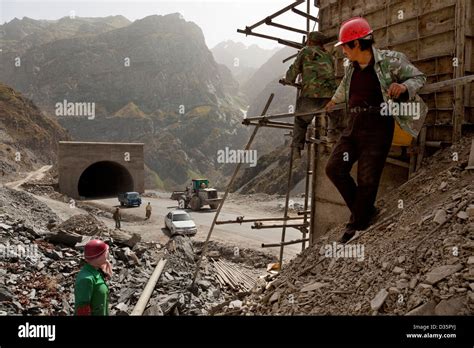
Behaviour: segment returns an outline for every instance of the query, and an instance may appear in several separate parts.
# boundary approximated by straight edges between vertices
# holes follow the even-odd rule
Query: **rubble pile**
[[[143,315],[198,315],[209,314],[213,308],[223,302],[234,298],[237,291],[220,283],[212,263],[225,256],[215,250],[211,254],[213,259],[205,257],[202,263],[202,269],[196,282],[196,287],[190,288],[196,267],[197,254],[190,238],[182,236],[174,236],[167,245],[142,242],[139,235],[120,230],[110,230],[100,221],[90,214],[75,215],[63,222],[40,202],[28,194],[7,189],[1,190],[1,203],[5,204],[6,199],[17,208],[12,210],[9,205],[6,213],[4,205],[0,206],[0,315],[72,315],[74,304],[74,282],[77,273],[83,265],[83,247],[90,239],[99,237],[110,245],[110,258],[113,268],[114,275],[109,281],[111,314],[122,315],[130,314],[147,282],[161,258],[167,258],[167,263],[158,283]],[[260,273],[241,263],[232,263],[232,268],[240,274],[245,274],[249,278],[256,279]],[[213,249],[228,250],[213,242]],[[22,214],[27,206],[33,209],[30,214]],[[243,249],[242,254],[247,258],[250,253]],[[27,224],[40,227],[30,228]]]
[[[335,242],[342,235],[343,225],[335,228],[285,266],[278,276],[269,276],[252,289],[252,294],[243,299],[241,308],[237,311],[229,306],[222,308],[221,314],[251,315],[289,315],[293,314],[342,315],[460,315],[474,314],[474,173],[466,169],[472,137],[465,137],[459,143],[440,151],[425,161],[425,165],[411,180],[382,198],[377,204],[382,210],[381,215],[372,227],[356,235],[345,247]]]
[[[27,193],[4,187],[0,187],[0,214],[4,213],[7,214],[16,220],[20,220],[22,225],[26,228],[30,229],[38,235],[42,235],[48,231],[47,225],[49,221],[57,221],[58,219],[57,215],[45,204],[39,201]]]
[[[258,250],[247,248],[240,248],[233,246],[226,245],[213,241],[209,241],[208,243],[206,255],[211,258],[223,258],[234,263],[240,263],[250,267],[259,269],[264,268],[270,263],[276,262],[277,258],[273,255]],[[198,241],[193,241],[194,245],[197,249],[197,254],[201,254],[204,242]]]
[[[103,222],[100,221],[90,214],[78,214],[80,215],[75,215],[65,221],[58,226],[57,226],[56,230],[62,230],[71,232],[75,232],[80,234],[90,236],[94,235],[98,236],[109,231]]]
[[[191,286],[196,266],[196,262],[200,253],[189,237],[179,236],[174,236],[167,244],[165,249],[168,254],[167,263],[160,279],[159,284],[155,291],[155,295],[150,299],[148,308],[144,311],[144,315],[182,315],[205,315],[212,314],[215,308],[220,306],[224,302],[228,302],[241,295],[240,289],[222,281],[216,269],[215,263],[225,264],[232,269],[232,272],[242,278],[251,279],[257,279],[265,271],[256,269],[241,263],[237,263],[228,259],[216,249],[227,251],[227,247],[212,242],[212,250],[203,258],[200,271],[194,287]]]
[[[37,195],[51,196],[57,191],[58,185],[57,179],[57,175],[54,168],[50,168],[49,170],[43,172],[41,179],[31,179],[21,184],[21,189],[27,192]]]
[[[46,196],[50,196],[54,194],[55,192],[54,188],[52,185],[48,185],[29,183],[25,183],[21,185],[22,189],[26,191],[27,192],[37,195]]]

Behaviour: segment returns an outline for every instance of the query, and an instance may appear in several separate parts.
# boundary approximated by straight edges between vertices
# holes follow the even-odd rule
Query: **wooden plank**
[[[441,81],[440,82],[428,85],[425,86],[420,89],[419,94],[420,94],[433,93],[431,92],[442,90],[447,87],[457,86],[461,86],[467,83],[474,82],[474,75],[469,75],[471,76],[464,76],[449,80]]]
[[[415,171],[418,171],[421,167],[425,151],[426,139],[426,127],[423,127],[420,132],[420,134],[418,138],[418,147],[419,149],[417,157],[417,161]]]
[[[409,163],[399,160],[389,157],[387,157],[386,162],[391,164],[399,166],[405,168],[409,168]]]
[[[408,150],[410,158],[409,166],[409,170],[408,176],[410,179],[415,172],[416,166],[416,141],[418,141],[414,138]]]

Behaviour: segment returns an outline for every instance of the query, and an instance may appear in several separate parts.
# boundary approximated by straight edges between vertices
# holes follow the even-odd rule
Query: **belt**
[[[357,107],[350,108],[349,111],[351,113],[358,113],[365,112],[374,113],[378,113],[381,111],[381,107],[373,106],[364,107],[356,106]]]

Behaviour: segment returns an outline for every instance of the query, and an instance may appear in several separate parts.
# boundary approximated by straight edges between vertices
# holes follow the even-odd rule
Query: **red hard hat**
[[[368,22],[364,18],[360,17],[354,17],[342,23],[339,33],[339,41],[334,46],[338,46],[351,41],[362,38],[372,33],[373,31],[370,26]]]
[[[100,256],[106,251],[108,250],[108,245],[104,242],[100,240],[96,239],[89,241],[85,246],[84,254],[86,259],[92,260]]]

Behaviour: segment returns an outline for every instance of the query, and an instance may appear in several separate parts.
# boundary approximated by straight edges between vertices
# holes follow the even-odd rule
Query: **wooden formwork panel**
[[[473,37],[474,31],[474,0],[368,0],[318,0],[320,10],[319,15],[320,21],[319,30],[336,40],[340,25],[343,21],[354,16],[364,16],[369,22],[374,30],[374,36],[377,47],[403,52],[417,67],[427,75],[427,84],[450,79],[459,75],[453,66],[453,59],[460,47],[456,47],[456,8],[460,3],[465,13],[461,22],[466,34],[464,56],[460,58],[464,64],[464,71],[461,75],[474,73]],[[438,126],[453,123],[455,89],[453,89],[422,96],[430,108],[426,124]],[[473,122],[474,92],[474,83],[463,87],[462,100],[466,110],[463,122]],[[442,130],[431,130],[427,138],[446,141],[451,141],[452,127],[440,126]],[[336,58],[336,75],[339,80],[344,73],[342,52],[337,51]],[[331,42],[328,46],[329,49],[335,42]]]
[[[430,12],[437,11],[444,8],[448,6],[454,5],[456,2],[456,0],[418,0],[420,7],[421,13],[425,13]]]
[[[473,51],[474,43],[474,38],[472,37],[466,37],[465,54],[465,71],[469,73],[474,73],[474,49]]]
[[[404,1],[394,2],[388,4],[387,9],[388,12],[387,17],[388,20],[386,24],[390,25],[392,24],[396,24],[408,19],[414,18],[418,15],[419,11],[419,7],[417,5],[417,1],[409,0]],[[382,16],[386,15],[381,11],[375,15]]]
[[[435,16],[437,12],[443,15],[443,10],[449,7],[453,8],[457,0],[417,0],[392,1],[386,0],[382,1],[372,0],[342,0],[338,1],[332,0],[323,0],[319,2],[320,30],[324,32],[327,30],[340,25],[342,21],[354,16],[363,16],[368,19],[372,26],[377,29],[383,26],[397,23],[404,20],[431,13]],[[401,14],[403,18],[399,18]],[[472,18],[468,17],[472,22]]]
[[[468,85],[467,85],[464,90],[465,94],[465,99],[464,97],[465,102],[464,106],[474,107],[474,84],[472,83]]]
[[[435,94],[436,104],[436,108],[451,108],[453,107],[454,93],[453,91],[444,91],[442,92],[436,92]],[[434,95],[434,92],[433,94],[428,95],[426,96]]]
[[[454,19],[455,15],[455,6],[453,5],[441,9],[434,12],[430,12],[419,17],[419,23],[418,28],[420,37],[424,37],[452,30],[455,28],[455,23]]]
[[[425,124],[428,125],[432,125],[436,124],[436,111],[430,108],[425,119]]]
[[[474,0],[468,0],[466,6],[466,19],[467,17],[466,34],[468,36],[474,36],[474,17],[473,19],[474,11]]]
[[[441,110],[437,109],[436,112],[436,120],[435,125],[444,125],[451,124],[452,122],[453,111],[451,110]]]
[[[455,47],[454,32],[446,32],[439,34],[420,39],[419,43],[420,47],[419,52],[419,58],[431,57],[439,55],[453,54]]]
[[[466,122],[474,124],[474,107],[468,107],[470,108],[465,108]]]
[[[408,42],[390,45],[389,44],[388,49],[397,51],[402,52],[407,56],[410,61],[415,61],[420,54],[419,51],[419,43],[416,41],[410,41]]]
[[[410,20],[397,23],[389,25],[386,29],[382,29],[378,31],[386,32],[383,34],[384,38],[379,41],[384,46],[391,46],[408,42],[414,43],[419,36],[417,28],[418,26],[418,22],[416,18]]]
[[[446,56],[441,56],[425,59],[420,60],[415,62],[417,67],[427,75],[429,80],[431,76],[432,77],[436,77],[443,74],[447,74],[451,77],[445,79],[452,78],[453,68],[453,63],[451,54]],[[432,80],[429,82],[438,82]]]
[[[432,126],[428,125],[427,128],[427,133],[426,138],[428,139],[432,139],[437,141],[450,142],[452,141],[452,126],[450,125],[446,125],[440,126],[442,125]]]
[[[452,91],[444,91],[446,92],[441,92],[433,93],[428,95],[424,95],[423,98],[424,102],[427,104],[430,109],[444,109],[451,108],[453,107],[452,102],[454,96]]]

